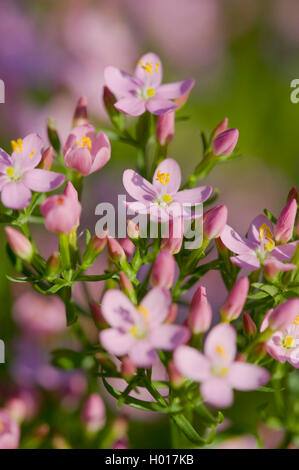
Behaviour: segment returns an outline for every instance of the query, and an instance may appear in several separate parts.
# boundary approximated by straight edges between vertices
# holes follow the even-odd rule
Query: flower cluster
[[[203,136],[203,156],[184,183],[178,161],[168,157],[169,145],[174,137],[177,113],[188,98],[194,83],[192,79],[162,85],[162,63],[157,55],[149,53],[140,58],[133,76],[112,66],[106,68],[103,99],[114,129],[108,132],[98,131],[87,119],[87,100],[81,97],[75,110],[72,128],[63,146],[52,120],[48,121],[49,148],[36,133],[12,142],[12,155],[0,150],[1,221],[5,221],[9,255],[14,267],[21,275],[13,280],[31,285],[33,290],[21,295],[14,306],[14,319],[24,331],[24,339],[20,343],[21,357],[13,376],[27,384],[7,396],[0,411],[0,448],[15,448],[33,442],[42,448],[49,438],[53,447],[64,448],[74,446],[71,435],[53,435],[49,423],[35,427],[33,435],[23,437],[22,423],[32,419],[41,403],[33,397],[36,392],[54,390],[82,425],[87,445],[126,448],[128,422],[122,415],[106,421],[105,405],[98,389],[100,379],[109,396],[137,410],[165,413],[186,437],[197,447],[211,446],[216,428],[222,436],[220,425],[228,427],[225,408],[234,407],[235,396],[243,405],[251,391],[274,398],[256,421],[256,433],[273,421],[287,431],[288,445],[293,445],[299,434],[293,415],[298,415],[298,403],[293,392],[298,389],[298,376],[292,375],[299,366],[299,226],[297,222],[297,192],[293,187],[278,219],[268,210],[256,217],[244,237],[227,224],[230,214],[226,205],[213,205],[218,195],[211,186],[200,184],[214,166],[233,159],[239,136],[238,129],[228,127],[227,117],[208,135]],[[135,218],[128,219],[125,237],[118,239],[107,228],[100,234],[82,236],[82,191],[89,175],[104,168],[111,158],[111,140],[124,142],[138,150],[136,170],[126,169],[123,174],[123,186],[133,201],[126,202],[126,209]],[[57,250],[45,260],[31,234],[31,223],[40,223],[58,242]],[[52,350],[52,364],[38,353],[41,340],[50,345],[56,335],[63,335],[68,327],[75,334],[77,342]],[[189,249],[185,243],[189,236],[183,228],[187,220],[190,229],[201,225],[201,239]],[[140,215],[157,228],[155,236],[143,237]],[[216,285],[207,291],[205,274],[217,270],[219,275]],[[215,298],[219,299],[220,276],[227,291],[219,311],[215,311]],[[89,283],[103,286],[101,295],[93,296]],[[100,432],[107,425],[104,441],[99,445]],[[105,262],[98,262],[99,255],[107,248]],[[66,180],[63,192],[47,195],[61,186]],[[126,121],[125,115],[139,117],[137,121]],[[160,376],[154,379],[155,368],[160,369]],[[245,435],[253,431],[244,428]]]

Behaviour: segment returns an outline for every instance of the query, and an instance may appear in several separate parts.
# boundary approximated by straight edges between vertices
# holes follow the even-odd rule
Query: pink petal
[[[181,184],[181,170],[179,164],[175,160],[171,158],[167,158],[157,167],[153,177],[153,184],[157,189],[158,193],[167,193],[171,195],[176,194]],[[159,171],[159,175],[164,174],[169,174],[169,180],[166,184],[162,184],[157,175]],[[167,182],[166,178],[164,181]]]
[[[273,311],[273,309],[270,309],[265,315],[261,324],[260,328],[260,332],[262,332],[266,330],[268,328],[269,324],[269,318]]]
[[[108,324],[116,328],[121,328],[127,331],[138,322],[139,314],[133,305],[125,294],[116,289],[111,289],[106,292],[103,298],[101,307],[103,315]]]
[[[167,316],[171,303],[171,296],[169,291],[165,288],[160,287],[156,287],[151,289],[143,299],[140,305],[146,309],[148,313],[148,320],[151,326],[154,326],[162,323]]]
[[[141,99],[132,95],[133,96],[126,97],[121,99],[114,104],[115,108],[124,113],[135,117],[140,115],[144,113],[146,109],[145,104],[145,102]]]
[[[90,173],[92,173],[102,168],[110,159],[111,153],[111,149],[110,142],[108,138],[104,132],[99,132],[92,146],[91,153],[94,158],[91,166]]]
[[[22,209],[26,207],[30,204],[31,198],[31,191],[21,182],[10,182],[5,185],[2,190],[1,197],[3,205],[12,209]]]
[[[264,265],[271,264],[269,265],[274,265],[278,270],[283,271],[289,271],[295,269],[296,269],[296,265],[291,263],[284,263],[274,258],[270,258],[265,260],[264,261]]]
[[[23,139],[23,150],[19,153],[13,152],[11,158],[13,164],[24,170],[27,169],[32,169],[37,166],[41,159],[42,155],[42,150],[44,145],[41,137],[37,134],[34,133],[27,136]]]
[[[209,198],[212,193],[212,187],[210,186],[203,186],[192,189],[189,189],[178,192],[175,196],[174,199],[175,202],[179,202],[181,204],[188,204],[192,205],[197,204],[201,204]]]
[[[2,191],[3,187],[10,182],[10,179],[5,175],[0,175],[0,191]]]
[[[160,84],[162,80],[163,70],[161,61],[159,57],[154,53],[150,52],[142,56],[138,62],[135,71],[135,75],[142,83],[146,83],[148,87],[157,88]],[[140,64],[140,60],[144,66],[147,63],[152,63],[152,74],[145,71]],[[156,72],[156,65],[159,64],[159,65]]]
[[[295,250],[298,243],[298,241],[296,241],[284,245],[280,245],[275,247],[271,252],[271,256],[273,256],[277,259],[281,261],[289,261],[293,255]]]
[[[30,189],[34,191],[41,192],[47,192],[52,191],[62,185],[65,180],[65,175],[61,174],[51,171],[39,169],[34,169],[26,172],[23,176],[22,180],[25,185]]]
[[[72,148],[74,149],[78,147],[77,142],[81,142],[83,137],[87,137],[91,140],[92,144],[92,146],[96,136],[96,135],[94,126],[90,124],[84,124],[86,125],[82,125],[74,127],[71,131],[63,148],[63,155],[65,156],[68,150]]]
[[[187,327],[179,325],[171,324],[162,324],[153,329],[150,336],[150,340],[153,346],[158,349],[167,350],[172,350],[176,348],[180,345],[187,342],[190,337],[190,331]]]
[[[204,344],[204,352],[207,357],[213,362],[229,363],[233,361],[236,353],[236,337],[237,337],[235,329],[229,324],[225,323],[221,323],[212,328],[207,337]]]
[[[73,169],[77,171],[81,174],[85,176],[89,175],[91,168],[92,162],[92,158],[90,152],[87,148],[77,146],[69,149],[65,155],[64,160],[65,164],[68,168]]]
[[[147,101],[145,105],[147,110],[153,114],[158,115],[165,114],[177,108],[177,105],[171,101],[157,95],[154,97]]]
[[[261,265],[260,266],[260,262],[254,252],[249,252],[233,257],[229,258],[232,262],[234,264],[249,271],[253,271],[259,269]]]
[[[244,237],[237,233],[233,228],[228,225],[226,225],[222,232],[220,237],[225,246],[230,250],[235,253],[239,254],[248,253],[248,251],[253,250],[257,245],[249,241]]]
[[[273,226],[271,222],[265,215],[261,214],[254,219],[250,225],[248,232],[248,239],[259,244],[261,243],[260,236],[260,227],[264,224],[266,224],[269,228],[272,233],[273,233]]]
[[[133,170],[128,169],[124,171],[123,176],[123,184],[126,190],[129,194],[132,197],[136,200],[143,202],[148,204],[154,200],[157,196],[157,192],[154,186]]]
[[[121,97],[125,95],[135,93],[138,87],[142,86],[142,82],[123,71],[122,71],[117,68],[112,66],[107,66],[104,71],[104,76],[105,82],[109,89],[117,96]]]
[[[150,342],[146,339],[142,340],[137,340],[132,346],[129,352],[129,356],[133,362],[137,367],[150,367],[158,360],[158,356],[155,350]]]
[[[157,89],[157,93],[167,99],[175,99],[180,97],[186,93],[189,93],[190,91],[193,87],[195,82],[194,79],[190,78],[183,81],[175,82],[171,83],[163,84]]]
[[[195,349],[189,346],[179,346],[174,353],[174,361],[177,368],[180,373],[189,379],[194,380],[200,382],[205,380],[209,377],[210,373],[210,363],[206,357],[201,353]]]
[[[127,333],[121,332],[120,330],[113,328],[108,328],[110,329],[105,329],[99,334],[100,342],[104,349],[106,349],[110,353],[118,356],[122,356],[128,353],[131,349],[133,345],[136,340],[133,336]]]
[[[269,372],[265,369],[261,367],[251,364],[239,362],[234,362],[230,368],[228,379],[233,388],[238,390],[245,391],[254,390],[262,386],[269,381],[270,376]]]
[[[216,377],[212,377],[200,385],[200,391],[202,396],[205,401],[218,408],[225,408],[230,407],[233,403],[233,391],[231,387],[224,379]]]

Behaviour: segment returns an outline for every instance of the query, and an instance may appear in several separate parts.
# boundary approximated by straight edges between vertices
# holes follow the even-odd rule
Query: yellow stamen
[[[267,251],[272,251],[275,246],[274,238],[272,233],[270,229],[267,225],[268,224],[264,224],[260,227],[259,232],[259,236],[261,241],[267,240],[267,243],[265,243],[265,247]]]
[[[298,325],[299,325],[299,316],[298,314],[293,322],[293,324]]]
[[[82,147],[86,147],[87,145],[87,147],[90,152],[92,145],[92,143],[90,138],[85,135],[84,134],[81,140],[76,142],[78,146]]]
[[[160,183],[164,185],[168,184],[169,180],[170,180],[170,176],[168,172],[166,173],[161,173],[160,170],[158,170],[156,178]]]
[[[285,337],[282,343],[285,348],[292,348],[294,345],[294,338],[292,336],[289,336]]]
[[[0,432],[3,430],[4,426],[4,425],[0,420]]]
[[[219,374],[223,376],[224,375],[228,375],[226,374],[230,371],[229,370],[227,367],[224,367],[220,370]]]
[[[165,202],[168,204],[174,199],[168,194],[164,194],[162,197],[162,198],[164,201]]]
[[[12,177],[14,175],[15,171],[16,170],[12,167],[8,167],[6,171],[6,174],[10,177]]]
[[[217,345],[216,348],[217,353],[221,356],[226,356],[227,354],[225,350],[221,345]]]
[[[146,307],[140,305],[136,307],[139,312],[141,313],[145,320],[148,320],[149,313]]]
[[[147,95],[150,97],[153,97],[155,94],[155,90],[153,88],[149,88],[147,91]]]
[[[144,65],[141,59],[139,63],[140,65],[145,71],[151,75],[152,75],[153,71],[152,73],[152,66],[153,66],[152,62],[146,62]]]
[[[155,72],[159,72],[158,71],[160,64],[161,63],[157,63],[155,67]]]
[[[31,154],[29,156],[29,160],[30,158],[31,160],[34,155],[35,154],[35,150],[32,150]]]
[[[18,141],[12,140],[11,143],[12,149],[14,152],[19,153],[23,151],[23,140],[20,138],[16,140]]]
[[[136,327],[137,326],[133,326],[130,330],[130,332],[133,336],[137,337],[138,335],[138,331]]]

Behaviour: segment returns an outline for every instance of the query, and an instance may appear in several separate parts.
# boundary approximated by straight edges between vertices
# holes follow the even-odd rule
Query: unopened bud
[[[281,213],[278,219],[274,229],[275,241],[282,243],[286,243],[292,238],[294,225],[297,211],[297,203],[296,199],[292,199],[284,208]]]
[[[247,337],[251,338],[256,335],[257,329],[257,328],[254,322],[251,317],[248,313],[244,312],[243,319],[243,329],[244,333]]]
[[[47,261],[45,276],[46,274],[46,277],[56,277],[59,272],[60,268],[60,254],[59,252],[55,252],[54,251]]]
[[[182,386],[185,380],[185,378],[181,375],[176,366],[174,362],[175,361],[170,361],[168,365],[168,371],[170,384],[171,384],[173,388],[178,388]]]
[[[126,380],[130,380],[136,373],[136,367],[128,355],[122,359],[121,368],[121,372],[123,376]]]
[[[159,115],[157,119],[156,132],[156,136],[157,140],[161,146],[165,146],[167,144],[171,142],[174,136],[175,128],[175,114],[174,110],[164,114]]]
[[[139,239],[140,235],[140,233],[139,226],[131,220],[129,218],[127,221],[127,233],[129,238],[133,240],[135,240]]]
[[[239,317],[241,313],[247,298],[249,287],[249,282],[247,277],[241,277],[235,284],[229,294],[224,304],[220,310],[222,317],[223,321],[230,321],[234,320]]]
[[[225,156],[230,155],[233,151],[238,141],[239,136],[239,132],[238,129],[230,129],[225,131],[220,134],[219,133],[212,142],[212,146],[214,155],[219,156]]]
[[[89,433],[95,433],[99,431],[104,426],[106,419],[106,412],[104,403],[100,395],[96,393],[92,393],[88,398],[82,410],[81,418],[84,425],[86,429]]]
[[[151,284],[154,286],[165,287],[169,289],[173,284],[175,272],[175,263],[174,258],[169,251],[164,249],[158,255],[155,261],[152,269],[151,278]]]
[[[32,245],[28,239],[20,232],[11,227],[5,227],[5,231],[10,247],[15,255],[24,260],[28,262],[32,261],[33,255],[33,250]]]
[[[107,243],[107,237],[108,233],[107,231],[103,231],[100,235],[100,237],[94,236],[90,239],[83,255],[82,262],[82,266],[86,267],[86,268],[92,264],[93,264],[94,260],[101,254],[105,247]]]
[[[99,330],[101,330],[108,327],[108,325],[102,313],[101,307],[96,303],[97,302],[92,301],[90,303],[90,308],[92,316],[93,319],[96,326]]]
[[[227,222],[227,218],[228,212],[226,205],[220,205],[214,208],[213,208],[206,212],[203,216],[203,232],[205,237],[210,240],[213,239],[218,238],[221,234]]]
[[[46,170],[50,170],[52,165],[53,159],[53,148],[54,147],[50,146],[43,152],[42,157],[37,167],[38,168]]]
[[[87,113],[87,98],[85,97],[80,97],[77,103],[77,105],[74,113],[72,126],[75,127],[89,124]]]
[[[210,327],[212,319],[212,310],[207,298],[206,291],[206,287],[200,286],[196,291],[192,299],[190,306],[189,313],[187,319],[187,323],[193,335],[198,335],[203,333],[207,331]]]
[[[56,153],[59,153],[60,151],[61,146],[59,137],[57,131],[55,121],[49,118],[47,121],[47,130],[49,141],[51,145],[54,149]]]
[[[172,303],[169,309],[168,314],[164,322],[165,323],[171,324],[174,323],[177,317],[178,313],[178,306],[176,303]]]
[[[293,199],[295,199],[297,202],[298,204],[298,191],[296,187],[292,187],[288,194],[287,201],[288,202],[289,202]]]
[[[227,117],[225,117],[215,128],[212,132],[211,138],[213,139],[223,132],[227,130],[228,128],[228,124],[229,122]]]
[[[117,240],[111,237],[107,237],[107,243],[109,255],[110,259],[114,262],[120,262],[125,260],[126,259],[126,255],[124,250],[120,244]]]

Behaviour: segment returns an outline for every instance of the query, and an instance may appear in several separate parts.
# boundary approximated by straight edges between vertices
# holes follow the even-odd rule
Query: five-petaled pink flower
[[[249,228],[248,233],[248,238],[241,236],[231,227],[227,224],[220,236],[220,237],[225,246],[238,255],[231,258],[231,261],[238,266],[244,268],[249,271],[253,271],[258,269],[262,266],[273,265],[279,270],[284,271],[295,269],[296,265],[289,263],[284,263],[284,261],[289,261],[294,253],[296,246],[298,242],[292,242],[287,244],[283,244],[276,245],[275,241],[274,232],[272,224],[267,217],[261,214],[254,219]]]
[[[22,209],[28,206],[31,200],[31,191],[42,192],[48,192],[53,190],[60,186],[65,180],[65,176],[56,172],[35,168],[41,162],[43,145],[42,139],[36,134],[31,134],[22,139],[16,141],[12,141],[12,147],[13,151],[10,157],[4,150],[0,149],[0,185],[1,197],[3,205],[12,209]]]
[[[164,114],[177,108],[177,105],[171,100],[176,99],[190,92],[194,84],[194,79],[191,78],[183,81],[165,84],[161,85],[162,79],[162,65],[158,56],[153,53],[147,53],[141,57],[137,65],[134,76],[128,74],[115,67],[111,66],[106,67],[104,72],[105,82],[109,89],[116,95],[118,100],[114,105],[118,110],[132,116],[138,116],[142,114],[147,110],[152,113],[158,115]]]
[[[171,296],[168,290],[160,287],[156,287],[149,291],[138,306],[134,306],[126,296],[125,294],[115,289],[110,290],[105,293],[102,303],[102,314],[107,322],[112,328],[106,329],[100,332],[100,341],[103,347],[109,352],[117,356],[121,356],[128,355],[134,364],[138,367],[151,367],[158,357],[156,349],[172,350],[189,339],[190,333],[188,328],[184,326],[171,324],[163,324],[168,314],[171,303]]]
[[[63,148],[64,160],[67,167],[75,170],[84,176],[86,176],[100,169],[109,161],[111,154],[111,149],[110,142],[105,133],[101,131],[97,135],[93,125],[89,124],[85,124],[72,129]]]
[[[207,336],[204,346],[204,354],[191,347],[183,345],[178,348],[174,353],[174,358],[175,364],[179,372],[189,379],[196,381],[201,382],[200,392],[205,401],[216,407],[223,408],[231,406],[233,402],[233,389],[244,391],[248,391],[256,389],[265,384],[269,379],[269,374],[267,370],[258,366],[251,364],[242,362],[234,361],[236,353],[236,331],[230,324],[222,323],[214,327]]]
[[[181,171],[179,165],[174,159],[168,158],[163,161],[157,168],[154,174],[152,184],[131,169],[125,170],[123,177],[123,183],[126,190],[136,201],[127,203],[129,209],[136,213],[145,214],[150,214],[153,220],[165,221],[177,217],[191,217],[190,206],[201,204],[209,198],[212,192],[212,186],[205,186],[179,191],[181,183]]]

